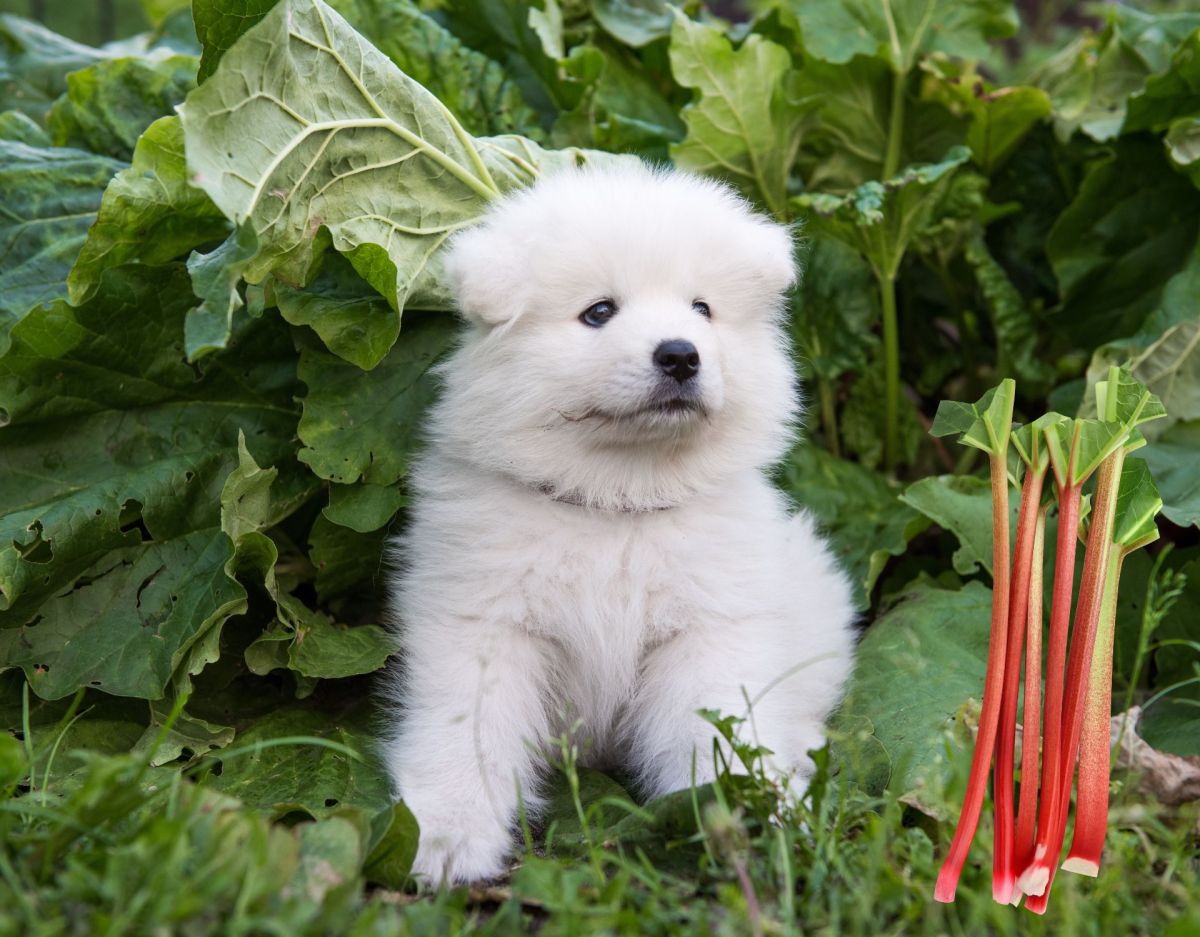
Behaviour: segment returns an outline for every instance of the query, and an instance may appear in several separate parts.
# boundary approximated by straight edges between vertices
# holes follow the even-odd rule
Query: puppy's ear
[[[524,267],[522,245],[508,232],[501,229],[493,222],[487,221],[453,235],[443,265],[459,311],[468,321],[489,327],[498,326],[513,319],[523,311],[528,295],[528,280],[520,274]]]
[[[752,264],[756,274],[770,292],[774,294],[781,294],[795,283],[797,276],[797,268],[795,260],[795,248],[791,228],[763,219],[754,220],[752,239],[754,247]]]

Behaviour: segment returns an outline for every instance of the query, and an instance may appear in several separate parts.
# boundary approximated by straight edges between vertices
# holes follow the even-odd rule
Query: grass
[[[761,773],[756,750],[737,744],[740,775],[725,770],[718,784],[636,806],[610,777],[577,768],[575,746],[563,739],[557,786],[545,829],[526,831],[526,846],[507,882],[432,893],[368,885],[371,820],[351,806],[319,821],[295,813],[274,820],[212,789],[203,764],[188,771],[149,767],[145,756],[72,753],[56,750],[70,718],[53,730],[0,748],[0,935],[355,935],[537,932],[544,934],[928,934],[1181,935],[1200,933],[1200,916],[1189,910],[1200,891],[1199,805],[1173,811],[1150,805],[1124,774],[1114,775],[1114,801],[1104,868],[1097,880],[1061,875],[1046,918],[991,902],[989,813],[984,818],[954,905],[936,905],[931,891],[952,827],[929,813],[949,816],[966,780],[967,753],[955,751],[951,780],[943,791],[926,792],[924,812],[905,803],[893,791],[870,795],[831,771],[827,750],[817,753],[818,774],[801,798],[790,797]],[[737,726],[727,718],[716,722],[730,736]]]

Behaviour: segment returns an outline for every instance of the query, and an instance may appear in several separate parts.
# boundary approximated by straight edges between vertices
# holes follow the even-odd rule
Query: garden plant
[[[13,14],[0,21],[0,935],[521,933],[1200,934],[1200,44],[1200,11],[1188,4],[1009,3],[1004,0],[756,0],[742,8],[616,0],[143,0],[149,30],[102,46],[85,45]],[[373,748],[372,688],[387,664],[388,540],[406,525],[406,478],[437,383],[434,367],[458,332],[441,265],[445,243],[502,196],[564,167],[638,157],[721,178],[795,233],[801,276],[787,309],[807,416],[774,481],[826,531],[854,586],[862,633],[856,669],[807,789],[785,789],[768,774],[744,721],[706,711],[734,752],[716,783],[639,803],[626,778],[580,768],[581,735],[564,734],[544,816],[526,817],[512,874],[498,882],[432,892],[408,878],[419,832],[404,804],[393,805]]]

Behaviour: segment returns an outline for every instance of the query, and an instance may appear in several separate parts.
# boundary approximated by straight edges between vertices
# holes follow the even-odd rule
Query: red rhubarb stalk
[[[935,888],[935,901],[952,903],[963,866],[977,827],[995,742],[1003,690],[1008,624],[1009,521],[1006,448],[990,457],[991,488],[994,538],[993,549],[993,598],[991,624],[984,692],[978,731],[964,803],[948,854],[940,871]]]
[[[932,429],[936,436],[960,432],[960,442],[984,450],[989,456],[993,526],[993,588],[991,626],[984,691],[977,737],[963,806],[950,847],[937,879],[934,895],[938,902],[953,902],[961,872],[977,827],[994,749],[1002,699],[1008,638],[1010,553],[1007,457],[1016,382],[1007,379],[974,404],[945,403],[940,407]]]
[[[1037,825],[1037,802],[1041,729],[1042,634],[1043,624],[1043,572],[1046,508],[1039,510],[1034,542],[1028,605],[1025,660],[1020,799],[1017,816],[1014,846],[1014,865],[1017,870],[1025,870],[1033,856]]]
[[[1074,625],[1059,727],[1060,746],[1056,765],[1047,753],[1043,769],[1043,778],[1049,773],[1056,781],[1050,792],[1049,824],[1044,836],[1040,827],[1034,860],[1026,872],[1046,881],[1043,889],[1033,894],[1025,906],[1036,914],[1044,913],[1062,849],[1083,716],[1082,702],[1086,689],[1086,672],[1092,658],[1108,561],[1117,489],[1125,449],[1119,448],[1103,462],[1098,476]]]
[[[1130,553],[1158,538],[1155,518],[1163,504],[1146,464],[1135,459],[1127,463],[1120,480],[1113,539],[1109,553],[1109,564],[1102,597],[1099,625],[1088,677],[1079,753],[1079,774],[1076,801],[1075,831],[1069,855],[1061,867],[1065,870],[1093,876],[1098,873],[1107,826],[1110,768],[1110,741],[1112,662],[1117,600],[1122,564]]]
[[[1014,784],[1015,728],[1020,688],[1021,658],[1027,622],[1035,538],[1046,466],[1033,464],[1026,469],[1022,491],[1012,569],[1001,709],[997,733],[993,794],[995,819],[994,836],[993,897],[999,903],[1009,903],[1012,899],[1017,871],[1014,861]]]
[[[1091,667],[1088,675],[1079,753],[1075,830],[1070,853],[1062,865],[1063,870],[1091,876],[1097,875],[1106,832],[1109,789],[1109,753],[1113,641],[1115,626],[1117,590],[1123,558],[1120,546],[1115,544],[1110,547],[1107,573]]]
[[[1071,482],[1072,467],[1068,466],[1058,485],[1058,526],[1045,677],[1041,782],[1039,792],[1037,835],[1029,864],[1018,878],[1018,886],[1025,894],[1034,896],[1043,894],[1049,882],[1049,871],[1042,859],[1050,851],[1047,840],[1057,805],[1059,776],[1057,769],[1060,755],[1060,718],[1063,695],[1081,494],[1081,484]]]

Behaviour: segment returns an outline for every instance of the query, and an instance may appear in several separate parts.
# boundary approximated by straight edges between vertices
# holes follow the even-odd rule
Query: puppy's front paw
[[[420,831],[417,854],[411,871],[414,876],[432,885],[467,883],[497,878],[507,870],[507,860],[512,848],[512,838],[508,831],[492,821],[477,817],[458,816],[449,818],[418,817]]]

